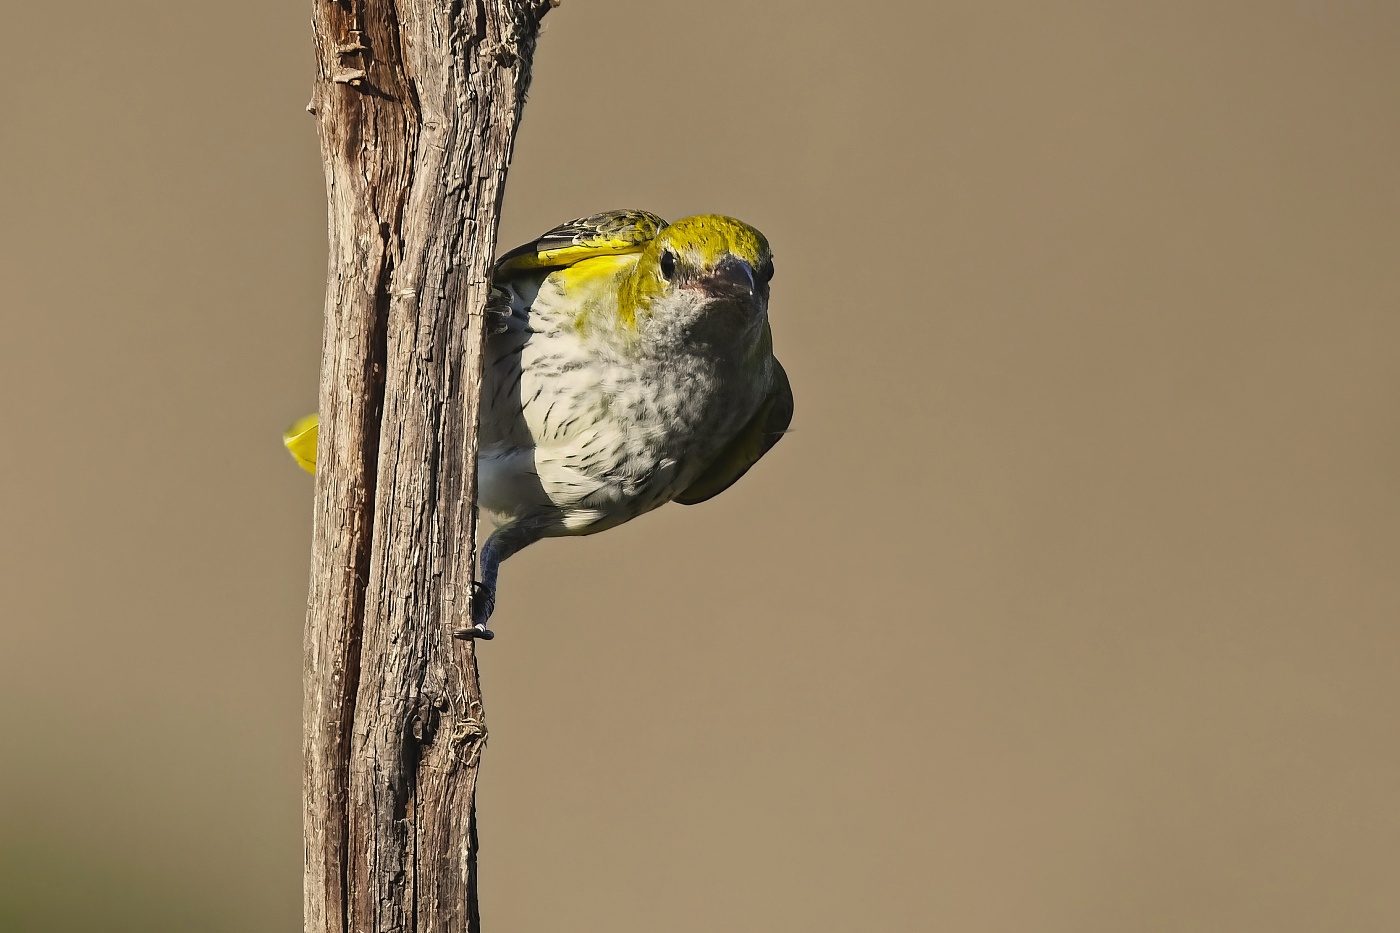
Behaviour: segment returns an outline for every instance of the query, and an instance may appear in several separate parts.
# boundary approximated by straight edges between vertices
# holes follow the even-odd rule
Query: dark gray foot
[[[500,289],[493,287],[486,303],[486,330],[489,335],[497,335],[505,332],[510,328],[508,323],[513,311],[509,295]]]
[[[493,590],[479,581],[473,581],[473,623],[471,627],[454,631],[453,636],[460,639],[492,640],[495,636],[487,627],[487,623],[494,609],[495,595]]]

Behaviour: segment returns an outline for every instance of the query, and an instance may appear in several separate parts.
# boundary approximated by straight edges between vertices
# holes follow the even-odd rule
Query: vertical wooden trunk
[[[305,928],[312,933],[476,930],[474,776],[486,735],[472,643],[454,640],[450,632],[468,623],[474,562],[476,417],[490,263],[506,169],[523,102],[538,26],[550,0],[313,0],[319,75],[310,109],[318,118],[327,181],[330,249],[320,401],[321,422],[312,575],[305,644]]]

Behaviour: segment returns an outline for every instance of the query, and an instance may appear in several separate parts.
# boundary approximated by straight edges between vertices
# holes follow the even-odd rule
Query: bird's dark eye
[[[674,277],[676,269],[676,258],[674,254],[671,250],[667,249],[662,252],[660,259],[660,269],[663,276],[668,280]]]
[[[759,279],[764,282],[770,281],[774,274],[774,267],[773,260],[770,258],[763,262],[756,271]]]

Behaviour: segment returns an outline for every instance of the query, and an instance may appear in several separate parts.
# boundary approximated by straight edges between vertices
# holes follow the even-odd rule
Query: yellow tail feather
[[[283,442],[298,464],[307,471],[314,474],[315,470],[318,438],[319,418],[318,414],[311,414],[300,419],[291,425],[283,434]]]

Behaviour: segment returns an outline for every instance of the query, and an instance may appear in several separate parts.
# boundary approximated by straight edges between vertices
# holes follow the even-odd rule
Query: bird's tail
[[[297,463],[307,471],[314,474],[315,470],[318,440],[319,414],[312,414],[299,419],[283,432],[283,442]]]

